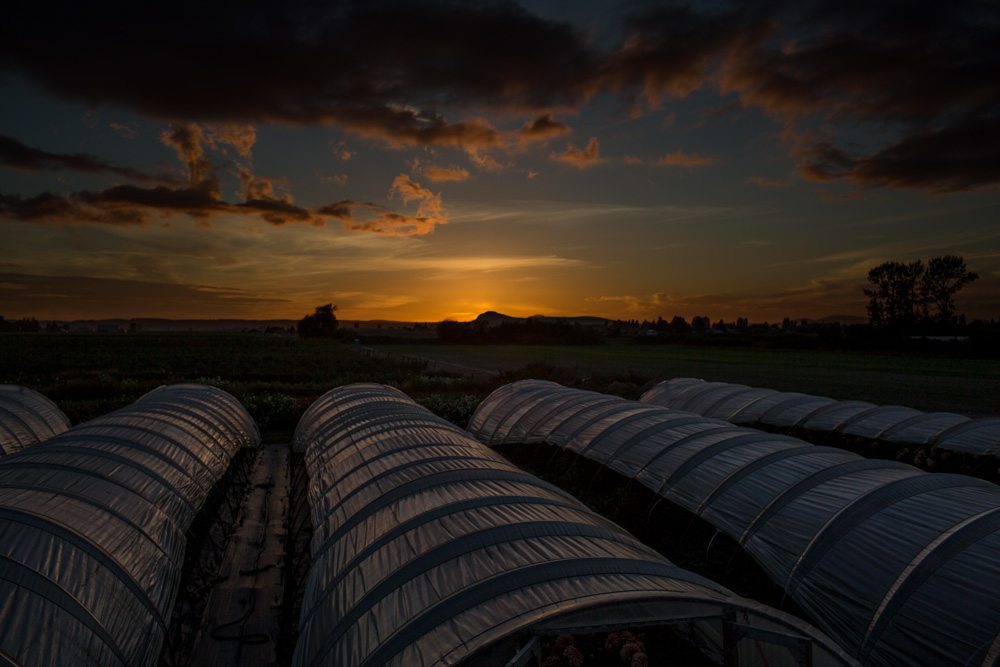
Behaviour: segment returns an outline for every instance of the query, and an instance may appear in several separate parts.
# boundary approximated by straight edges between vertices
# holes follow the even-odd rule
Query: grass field
[[[75,424],[129,404],[158,385],[181,382],[197,382],[221,387],[240,399],[258,422],[269,441],[288,440],[303,410],[331,387],[354,382],[378,382],[397,386],[449,419],[462,420],[492,387],[479,385],[474,379],[427,374],[423,364],[389,359],[374,360],[333,341],[299,339],[295,337],[256,334],[147,334],[116,335],[0,334],[0,383],[20,384],[41,392],[56,402]]]
[[[640,384],[656,379],[689,376],[828,396],[841,399],[867,400],[882,404],[901,404],[925,410],[947,410],[975,416],[1000,415],[1000,361],[936,356],[917,356],[862,352],[726,349],[673,345],[608,344],[595,346],[474,346],[384,345],[376,348],[393,354],[430,359],[493,371],[511,371],[529,364],[545,364],[569,369],[573,375],[583,377],[594,374],[625,379]]]
[[[644,384],[664,377],[693,376],[832,396],[901,404],[928,410],[950,410],[975,416],[1000,413],[1000,365],[998,361],[831,352],[713,349],[696,347],[611,344],[596,346],[511,346],[377,345],[374,358],[333,341],[303,340],[290,336],[254,334],[137,334],[116,335],[0,334],[0,383],[20,384],[38,390],[56,402],[75,424],[129,404],[158,385],[179,382],[198,382],[222,387],[242,401],[263,429],[267,442],[288,441],[303,410],[329,388],[353,382],[375,382],[395,385],[438,414],[464,427],[478,403],[497,386],[522,378],[539,377],[574,386],[637,398]],[[423,358],[457,366],[424,363]],[[465,373],[478,367],[489,373]]]

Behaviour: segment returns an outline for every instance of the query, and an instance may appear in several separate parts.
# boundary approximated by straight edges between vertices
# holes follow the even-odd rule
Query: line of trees
[[[23,318],[16,320],[8,320],[0,315],[0,332],[37,332],[41,330],[41,326],[35,318]]]
[[[906,263],[895,261],[886,262],[871,269],[868,275],[869,286],[863,292],[869,299],[867,309],[870,325],[902,332],[912,330],[919,325],[928,325],[941,329],[946,329],[959,323],[954,297],[966,285],[976,280],[979,275],[968,270],[963,257],[951,255],[933,257],[925,264],[922,260]]]

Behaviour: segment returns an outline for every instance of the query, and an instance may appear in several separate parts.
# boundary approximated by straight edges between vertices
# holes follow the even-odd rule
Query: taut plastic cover
[[[86,423],[0,460],[0,657],[15,665],[121,667],[156,665],[176,594],[185,552],[185,533],[217,480],[225,473],[231,457],[241,447],[259,444],[257,426],[236,399],[220,389],[195,385],[173,385],[152,391],[132,405]]]
[[[66,431],[70,425],[69,421],[54,403],[42,394],[24,387],[12,385],[0,385],[0,456],[12,453]]]
[[[543,443],[560,447],[598,462],[703,518],[739,543],[822,629],[865,665],[995,665],[1000,657],[1000,487],[968,476],[928,473],[894,461],[864,459],[852,453],[662,407],[566,388],[550,382],[522,381],[497,389],[477,409],[468,428],[486,444]]]
[[[925,413],[911,408],[899,406],[880,406],[862,401],[839,401],[834,399],[803,394],[753,388],[738,384],[712,382],[691,378],[675,378],[658,384],[643,394],[640,401],[744,425],[759,425],[771,428],[850,436],[914,446],[930,446],[940,449],[980,455],[1000,456],[1000,418],[973,419],[959,414],[944,412]]]
[[[740,597],[710,581],[674,565],[562,491],[522,471],[460,429],[435,416],[393,388],[377,385],[353,385],[329,391],[307,410],[296,429],[295,447],[304,453],[309,476],[309,500],[315,531],[294,664],[299,666],[454,665],[516,633],[554,633],[637,623],[689,622],[700,629],[713,656],[721,656],[719,628],[724,614],[733,613],[748,623],[812,641],[814,665],[851,662],[834,643],[806,623],[757,602]],[[780,654],[767,656],[772,665],[789,664]]]

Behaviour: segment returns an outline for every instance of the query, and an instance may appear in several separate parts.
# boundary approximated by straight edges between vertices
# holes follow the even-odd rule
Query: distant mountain
[[[583,326],[598,326],[603,327],[612,321],[606,318],[591,316],[570,316],[566,317],[558,316],[534,315],[528,318],[520,318],[507,315],[494,311],[487,311],[477,316],[473,322],[486,325],[488,327],[493,327],[508,323],[526,323],[529,319],[544,322],[573,324]]]
[[[498,326],[507,323],[522,323],[526,321],[526,318],[519,318],[510,316],[493,311],[488,311],[478,315],[473,322],[491,327]]]

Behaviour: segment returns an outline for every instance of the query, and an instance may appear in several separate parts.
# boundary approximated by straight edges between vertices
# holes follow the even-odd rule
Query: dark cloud
[[[871,3],[831,1],[787,4],[768,14],[774,23],[766,38],[732,54],[722,70],[723,86],[739,94],[743,102],[784,114],[819,113],[828,118],[924,124],[949,116],[996,111],[1000,96],[1000,56],[994,47],[1000,37],[1000,5],[973,1],[949,3],[913,3],[897,1]]]
[[[289,195],[276,194],[270,179],[250,176],[244,202],[232,203],[219,198],[216,184],[210,180],[187,187],[172,188],[163,186],[146,188],[129,185],[120,185],[97,191],[85,191],[64,195],[46,192],[30,198],[0,193],[0,219],[47,224],[92,224],[141,225],[172,214],[182,214],[203,222],[220,215],[229,214],[254,215],[274,225],[297,223],[323,225],[332,217],[348,229],[386,235],[406,236],[427,234],[449,221],[439,196],[405,175],[398,175],[391,185],[390,194],[401,199],[404,205],[416,205],[414,214],[401,213],[373,203],[362,203],[346,200],[315,208],[297,206]]]
[[[184,212],[194,216],[205,216],[225,210],[228,205],[218,199],[214,184],[208,183],[201,186],[174,188],[162,186],[147,188],[129,185],[114,186],[100,191],[85,191],[75,194],[72,199],[93,207],[141,207],[166,212]]]
[[[660,7],[633,18],[631,35],[605,75],[616,88],[636,87],[654,107],[670,96],[684,96],[704,85],[738,96],[743,106],[758,107],[787,124],[801,175],[816,180],[846,179],[867,186],[907,187],[939,192],[969,189],[1000,182],[995,141],[1000,105],[1000,4],[983,2],[925,3],[893,2],[868,3],[825,0],[815,2],[772,2],[740,4],[721,10],[716,5],[699,10]],[[867,150],[845,148],[830,137],[838,132],[866,137]],[[817,120],[835,131],[823,134],[796,129]]]
[[[552,118],[551,114],[545,113],[536,117],[524,125],[520,130],[520,134],[524,137],[534,139],[546,139],[564,134],[572,131],[567,125]]]
[[[40,223],[142,225],[153,219],[181,213],[201,222],[223,214],[255,215],[274,225],[303,223],[321,226],[330,218],[338,220],[345,228],[385,235],[423,235],[448,222],[439,196],[403,174],[396,177],[390,188],[390,196],[400,198],[404,205],[416,205],[414,214],[400,213],[372,203],[358,203],[348,200],[313,209],[297,206],[289,193],[280,191],[282,180],[254,174],[247,165],[256,137],[254,127],[232,124],[216,124],[204,127],[194,122],[171,123],[160,136],[161,142],[172,148],[187,171],[189,185],[144,187],[132,185],[118,185],[95,191],[84,191],[63,195],[46,192],[30,198],[0,193],[0,219]],[[238,174],[243,192],[243,202],[232,203],[222,199],[220,183],[205,146],[218,150],[223,145],[232,146],[243,159]],[[445,174],[455,180],[456,174]],[[442,181],[441,174],[432,172]]]
[[[143,182],[170,182],[175,180],[162,175],[152,175],[130,168],[118,166],[86,154],[68,154],[54,153],[28,146],[11,137],[0,135],[0,164],[18,169],[33,171],[51,171],[68,170],[96,174],[109,174]]]
[[[1000,119],[972,119],[961,125],[913,132],[894,144],[868,155],[850,154],[831,144],[821,142],[801,149],[799,171],[803,177],[820,181],[847,179],[864,187],[886,186],[944,192],[967,190],[1000,182]]]
[[[413,180],[405,174],[400,174],[394,180],[390,191],[392,196],[401,198],[404,204],[417,203],[417,209],[415,215],[401,214],[370,202],[359,202],[351,200],[344,200],[316,209],[315,214],[322,216],[329,216],[338,220],[348,229],[363,231],[390,236],[410,236],[427,234],[439,225],[447,224],[448,219],[443,209],[440,197]]]
[[[806,156],[800,170],[815,177],[944,191],[997,183],[993,169],[970,175],[970,159],[946,153],[932,170],[925,161],[935,137],[961,136],[962,128],[1000,118],[1000,4],[975,0],[942,3],[766,0],[750,3],[651,4],[623,19],[619,45],[597,44],[567,24],[541,18],[512,3],[465,3],[437,0],[387,2],[194,4],[32,3],[21,0],[8,7],[0,33],[0,67],[21,72],[59,95],[100,105],[121,105],[164,119],[223,123],[286,122],[296,124],[334,123],[392,146],[448,146],[485,161],[488,151],[560,134],[565,126],[547,115],[553,110],[578,108],[596,94],[611,92],[622,96],[633,110],[659,106],[703,88],[732,96],[744,107],[758,108],[797,130],[824,124],[836,130],[812,146],[814,154],[797,142],[795,156]],[[518,130],[504,132],[480,117],[497,111],[532,118]],[[851,150],[840,136],[863,137],[864,147]]]
[[[100,223],[105,224],[146,224],[154,218],[175,214],[183,214],[202,221],[225,213],[258,215],[270,223],[279,225],[291,222],[306,222],[322,224],[322,219],[315,217],[311,211],[278,199],[250,199],[236,204],[220,200],[212,190],[195,187],[170,188],[161,186],[150,188],[123,185],[96,191],[85,191],[64,195],[47,192],[31,198],[0,194],[0,218],[29,222],[60,224]]]
[[[91,103],[124,105],[162,118],[204,121],[281,121],[304,124],[336,122],[362,133],[402,143],[460,145],[471,139],[479,146],[497,141],[490,129],[474,123],[449,124],[439,111],[474,106],[528,110],[578,104],[594,66],[594,55],[582,36],[567,25],[535,17],[513,3],[404,2],[268,3],[257,1],[235,5],[182,2],[167,6],[106,3],[85,7],[67,1],[41,6],[19,1],[5,11],[5,29],[0,28],[0,65],[24,72],[54,92]]]
[[[92,223],[122,225],[144,224],[147,216],[140,210],[101,206],[93,207],[87,206],[75,198],[46,192],[33,197],[22,197],[18,195],[6,195],[0,192],[0,218],[27,222],[62,221],[77,223]]]
[[[626,22],[626,37],[621,47],[609,56],[606,63],[596,75],[596,84],[631,94],[640,94],[653,108],[658,108],[666,97],[685,97],[704,85],[723,55],[742,52],[762,39],[768,32],[768,19],[762,12],[743,9],[728,11],[698,11],[688,6],[658,3],[654,9],[630,16]]]
[[[330,118],[356,134],[381,141],[393,148],[408,146],[439,146],[456,148],[471,152],[498,147],[503,141],[503,134],[489,123],[480,119],[450,123],[439,115],[421,112],[414,109],[403,109],[372,107],[344,109],[331,114]]]

